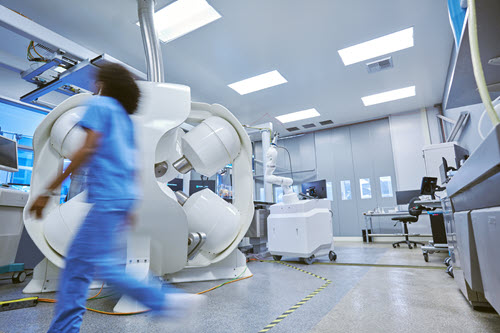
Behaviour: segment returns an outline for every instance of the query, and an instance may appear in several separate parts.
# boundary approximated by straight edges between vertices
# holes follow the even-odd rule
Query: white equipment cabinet
[[[23,209],[28,199],[28,193],[23,192],[6,188],[0,188],[0,266],[6,266],[14,263],[19,243],[23,229]]]
[[[283,203],[274,204],[270,209],[271,213],[268,218],[268,243],[269,251],[273,256],[274,259],[279,261],[284,256],[301,258],[305,263],[310,264],[318,257],[328,255],[331,261],[336,260],[336,255],[333,249],[333,231],[332,220],[331,201],[326,199],[317,199],[313,200],[303,200],[287,204]]]
[[[458,169],[460,161],[464,159],[466,155],[470,155],[469,154],[468,150],[458,145],[457,142],[449,142],[445,143],[435,144],[424,146],[423,149],[423,155],[425,163],[426,175],[430,177],[438,177],[438,184],[442,184],[444,180],[442,179],[440,174],[439,169],[442,163],[443,156],[447,161],[448,166]]]

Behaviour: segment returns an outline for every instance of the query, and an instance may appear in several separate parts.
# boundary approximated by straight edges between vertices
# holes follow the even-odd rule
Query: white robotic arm
[[[268,150],[266,154],[267,159],[266,166],[265,178],[265,182],[277,185],[280,185],[283,189],[284,194],[283,197],[283,203],[291,203],[295,202],[299,200],[297,194],[293,192],[291,187],[293,183],[293,179],[290,178],[277,176],[273,175],[276,168],[276,161],[278,153],[276,147],[277,136],[275,137]]]

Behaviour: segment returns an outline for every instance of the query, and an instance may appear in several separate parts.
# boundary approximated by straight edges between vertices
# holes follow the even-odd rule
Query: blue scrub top
[[[132,120],[121,104],[115,98],[104,96],[93,96],[87,105],[87,111],[79,123],[81,127],[86,128],[101,134],[100,142],[95,152],[86,163],[88,170],[87,188],[88,192],[88,202],[94,202],[102,200],[138,199],[139,189],[136,180],[137,164],[136,157],[137,151],[134,136],[134,128]]]

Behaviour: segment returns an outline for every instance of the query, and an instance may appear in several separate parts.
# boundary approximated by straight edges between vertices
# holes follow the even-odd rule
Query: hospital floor
[[[428,263],[424,262],[420,248],[411,250],[405,247],[393,249],[390,244],[370,244],[337,242],[335,251],[339,255],[336,263],[332,264],[325,258],[312,265],[305,265],[292,258],[284,258],[285,263],[252,261],[247,265],[253,274],[251,278],[226,285],[208,293],[208,304],[189,322],[172,324],[167,321],[159,321],[146,314],[130,316],[112,316],[89,312],[85,314],[81,332],[208,332],[212,333],[259,332],[283,333],[302,332],[322,333],[327,332],[468,332],[500,332],[500,316],[493,311],[475,311],[467,303],[452,278],[447,275],[443,264],[444,254],[432,254]],[[54,304],[40,303],[36,307],[4,312],[0,312],[0,332],[6,333],[23,332],[47,332],[52,316]],[[24,297],[21,291],[26,283],[15,285],[5,280],[0,282],[0,301]],[[106,311],[111,311],[118,297],[109,297],[88,302],[89,307]],[[184,283],[177,286],[188,292],[198,292],[219,284],[212,282]],[[56,297],[54,293],[41,296],[48,298]],[[111,293],[105,289],[104,295]]]

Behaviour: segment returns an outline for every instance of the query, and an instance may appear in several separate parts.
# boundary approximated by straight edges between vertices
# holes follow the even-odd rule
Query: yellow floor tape
[[[291,268],[315,277],[326,282],[321,286],[308,295],[291,307],[286,311],[257,333],[262,333],[267,332],[277,325],[288,316],[299,308],[323,290],[333,282],[328,279],[307,271],[280,261],[273,261],[261,260],[261,262],[278,263]]]
[[[315,277],[326,282],[314,291],[295,304],[269,324],[257,333],[263,333],[267,332],[277,325],[288,316],[299,308],[327,287],[332,281],[328,279],[307,271],[291,265],[287,262],[267,260],[260,260],[260,262],[274,263],[278,263]],[[438,269],[442,270],[444,268],[440,266],[427,266],[405,265],[376,264],[354,263],[338,263],[320,262],[316,262],[312,264],[321,265],[353,266],[375,267],[394,268],[405,268],[428,269]]]

